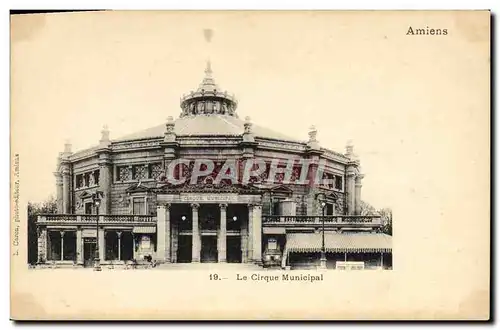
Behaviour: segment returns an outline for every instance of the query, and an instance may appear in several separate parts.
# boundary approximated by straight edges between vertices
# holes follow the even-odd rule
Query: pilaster
[[[69,214],[71,213],[70,194],[70,186],[71,182],[70,177],[70,166],[69,161],[64,161],[62,164],[62,192],[63,196],[62,200],[62,213]]]
[[[157,208],[157,259],[161,262],[170,262],[170,204],[164,205],[158,205]]]
[[[83,259],[83,248],[82,229],[80,228],[78,228],[76,232],[76,246],[77,260],[77,264],[83,264],[84,260]]]
[[[356,215],[360,215],[361,213],[361,196],[362,180],[364,177],[364,175],[362,174],[358,174],[355,179],[355,213]]]
[[[253,205],[253,216],[252,220],[253,224],[252,223],[253,235],[252,245],[253,251],[253,261],[260,264],[262,261],[262,205]]]
[[[44,227],[39,227],[38,238],[38,263],[45,263],[47,260],[47,245],[48,247],[47,240],[47,229]]]
[[[196,263],[200,262],[201,240],[199,226],[198,212],[199,204],[191,204],[192,210],[192,263]]]
[[[105,232],[103,228],[102,227],[98,229],[99,231],[99,258],[101,262],[105,260],[105,236]]]
[[[347,214],[352,216],[355,212],[355,178],[356,174],[355,169],[353,166],[348,166],[346,173],[346,192]]]
[[[242,263],[248,263],[248,222],[242,221],[241,224],[240,236],[241,240],[241,259]]]

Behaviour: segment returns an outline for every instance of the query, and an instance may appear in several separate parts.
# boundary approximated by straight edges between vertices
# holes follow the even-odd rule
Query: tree
[[[378,211],[378,212],[381,216],[382,224],[381,232],[385,233],[392,236],[392,210],[389,208],[383,208]]]
[[[36,227],[36,222],[39,215],[44,214],[57,213],[57,203],[56,199],[52,195],[45,201],[40,203],[36,203],[28,202],[27,212],[28,214],[27,238],[28,250],[28,263],[33,264],[37,262],[38,256],[38,235]]]
[[[369,215],[377,215],[377,212],[375,208],[370,204],[364,201],[361,201],[360,204],[361,211],[360,215],[364,216]]]
[[[383,208],[378,210],[370,204],[364,201],[361,201],[361,216],[372,215],[380,215],[381,217],[382,225],[380,229],[380,232],[387,234],[392,236],[392,210],[389,208]]]

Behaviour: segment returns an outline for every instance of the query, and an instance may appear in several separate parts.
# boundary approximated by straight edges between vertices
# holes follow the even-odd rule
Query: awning
[[[362,252],[370,253],[373,252],[392,252],[392,236],[380,233],[343,233],[325,232],[325,252],[336,253],[353,252],[351,253]],[[293,233],[287,234],[286,249],[289,252],[299,252],[303,253],[316,252],[320,252],[322,247],[322,232],[318,233]]]
[[[137,233],[148,234],[156,233],[156,227],[150,226],[137,226],[133,228],[133,233]]]

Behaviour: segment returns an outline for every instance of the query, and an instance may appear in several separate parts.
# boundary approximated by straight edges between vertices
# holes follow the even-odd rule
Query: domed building
[[[351,263],[364,268],[392,267],[391,236],[380,233],[381,221],[379,216],[361,215],[361,191],[363,175],[352,145],[348,144],[344,154],[320,147],[314,127],[309,130],[307,141],[300,141],[254,123],[248,117],[243,120],[238,117],[236,98],[216,85],[209,62],[204,78],[198,88],[181,98],[179,119],[169,117],[166,123],[117,139],[110,139],[110,131],[105,127],[98,145],[82,151],[72,152],[69,142],[60,154],[56,171],[57,203],[58,214],[40,215],[37,222],[39,264],[66,264],[88,266],[112,264],[117,265],[154,260],[161,264],[209,262],[230,263],[250,263],[266,267],[299,268],[307,267],[344,268]]]

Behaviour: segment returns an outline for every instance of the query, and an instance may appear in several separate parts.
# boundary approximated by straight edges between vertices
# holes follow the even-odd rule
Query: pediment
[[[281,193],[288,194],[293,193],[293,190],[285,185],[281,184],[282,185],[277,185],[269,189],[271,192],[276,193]]]
[[[151,188],[145,185],[140,181],[138,183],[131,185],[125,190],[127,194],[128,193],[132,193],[147,192],[151,191]]]
[[[93,196],[94,195],[88,192],[89,191],[86,191],[82,192],[79,196],[80,199],[84,199],[89,198]]]

